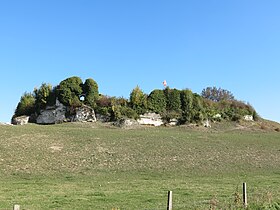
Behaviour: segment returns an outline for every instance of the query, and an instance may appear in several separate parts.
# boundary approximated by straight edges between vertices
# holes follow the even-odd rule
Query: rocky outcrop
[[[254,121],[254,119],[252,115],[245,115],[244,118],[245,121]]]
[[[40,114],[39,115],[36,120],[36,123],[39,124],[52,124],[61,123],[67,120],[65,116],[67,108],[58,100],[56,100],[56,102],[55,106],[47,106],[45,110],[41,110]]]
[[[88,106],[84,105],[83,105],[80,107],[76,108],[76,114],[74,116],[72,121],[77,122],[96,122],[96,118],[95,114],[94,109]]]
[[[148,125],[159,126],[164,124],[164,123],[160,115],[155,113],[145,113],[144,115],[140,115],[140,119],[137,120],[140,125]]]
[[[24,125],[28,123],[29,121],[29,116],[28,116],[22,115],[24,116],[14,117],[12,120],[12,124],[15,125]]]
[[[133,128],[137,126],[139,126],[139,124],[136,120],[132,119],[120,119],[113,123],[114,125],[119,127],[128,129],[129,128]]]

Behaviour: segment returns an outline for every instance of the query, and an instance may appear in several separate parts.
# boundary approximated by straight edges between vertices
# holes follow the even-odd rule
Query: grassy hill
[[[173,190],[173,209],[207,209],[212,208],[238,209],[241,205],[242,182],[247,182],[249,206],[252,209],[266,208],[276,209],[280,202],[280,141],[279,124],[267,121],[261,121],[257,123],[224,123],[214,124],[211,129],[197,127],[191,128],[186,126],[174,127],[143,127],[135,129],[122,129],[113,127],[108,124],[75,123],[45,126],[31,124],[24,126],[0,126],[0,209],[10,209],[13,204],[18,203],[25,209],[166,209],[167,191]]]

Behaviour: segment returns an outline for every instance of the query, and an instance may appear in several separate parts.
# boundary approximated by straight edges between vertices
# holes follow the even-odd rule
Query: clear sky
[[[179,89],[190,88],[193,92],[201,93],[202,89],[209,86],[220,87],[231,91],[237,99],[251,103],[262,117],[280,122],[280,99],[279,95],[280,85],[280,0],[120,0],[0,0],[0,91],[1,95],[0,106],[0,122],[9,122],[20,98],[24,92],[32,92],[34,87],[38,87],[44,82],[56,85],[64,79],[73,76],[78,76],[83,79],[92,78],[98,82],[100,93],[115,96],[123,96],[127,98],[133,88],[137,85],[146,93],[158,88],[163,88],[162,83],[165,79],[170,87]]]

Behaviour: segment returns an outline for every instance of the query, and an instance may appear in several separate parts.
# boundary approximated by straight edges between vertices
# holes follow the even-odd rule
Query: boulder
[[[37,117],[36,122],[38,124],[52,124],[61,123],[67,120],[66,119],[65,115],[66,113],[66,106],[64,106],[57,98],[56,103],[54,106],[47,106],[46,109],[42,110],[41,111],[39,116]]]
[[[72,121],[77,122],[96,122],[96,118],[95,114],[94,109],[88,106],[85,105],[81,105],[83,106],[76,108],[75,112],[77,113],[74,116]]]
[[[203,126],[207,128],[211,128],[211,125],[208,119],[207,120],[203,122]]]
[[[140,125],[148,125],[159,126],[164,124],[164,123],[160,115],[155,113],[145,113],[144,115],[140,115],[140,119],[137,120]]]
[[[172,119],[170,119],[169,124],[169,125],[174,126],[178,125],[178,119],[174,118]]]
[[[132,128],[139,125],[139,124],[136,120],[132,119],[121,119],[113,123],[114,125],[122,128]]]
[[[244,118],[245,121],[254,121],[253,116],[251,115],[245,115]]]
[[[29,116],[23,115],[24,116],[14,117],[12,120],[12,124],[15,125],[24,125],[28,123],[29,121]]]

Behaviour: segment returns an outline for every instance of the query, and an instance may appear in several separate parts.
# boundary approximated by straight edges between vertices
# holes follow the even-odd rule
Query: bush
[[[83,86],[83,94],[85,94],[85,99],[84,103],[87,105],[92,106],[90,107],[94,108],[96,107],[96,103],[99,97],[98,85],[97,84],[93,79],[89,78],[88,80],[87,78]]]
[[[193,121],[192,120],[193,104],[193,94],[191,90],[182,90],[180,94],[181,101],[182,117],[181,119],[182,123],[189,122]]]
[[[161,114],[165,112],[166,110],[166,100],[165,95],[163,91],[164,90],[153,90],[148,97],[148,108],[149,110],[158,114]]]
[[[82,90],[83,85],[82,80],[78,77],[71,77],[66,79],[61,82],[60,83],[57,89],[57,94],[59,99],[64,105],[69,106],[81,106],[82,103],[81,103],[79,98],[82,93],[83,93],[83,88]]]
[[[171,89],[168,87],[166,88],[165,88],[164,92],[166,99],[166,109],[169,111],[181,112],[181,106],[180,91],[176,89]]]
[[[132,91],[130,94],[130,107],[134,110],[139,114],[142,114],[146,112],[147,108],[147,97],[144,93],[140,88],[139,86],[136,86]]]
[[[34,113],[35,113],[35,98],[33,94],[31,93],[24,93],[19,102],[15,111],[15,112],[14,116],[16,117],[18,116],[25,115],[29,116]]]
[[[54,105],[55,103],[55,94],[53,90],[52,91],[52,86],[49,84],[43,83],[39,89],[34,89],[34,93],[36,101],[36,109],[38,113],[40,109],[45,109],[47,105]]]

